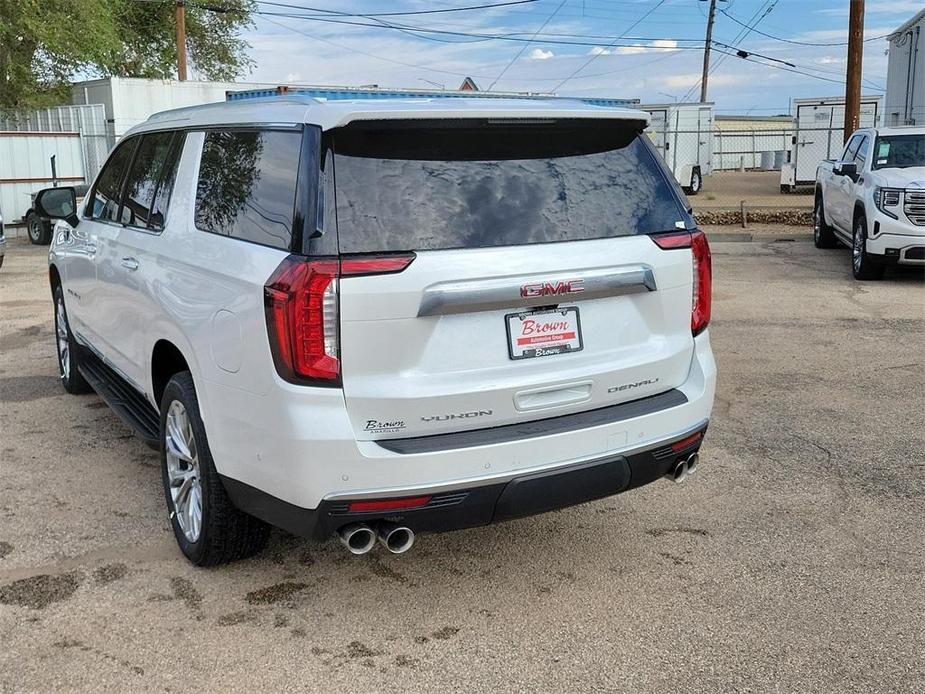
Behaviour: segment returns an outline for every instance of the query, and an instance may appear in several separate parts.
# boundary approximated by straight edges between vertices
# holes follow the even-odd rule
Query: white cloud
[[[635,44],[628,46],[624,46],[608,48],[598,46],[592,47],[589,51],[588,55],[631,55],[645,53],[659,53],[677,51],[678,41],[671,39],[659,39],[646,44]]]
[[[554,57],[554,52],[545,50],[538,48],[534,48],[529,54],[529,59],[534,60],[546,60]]]

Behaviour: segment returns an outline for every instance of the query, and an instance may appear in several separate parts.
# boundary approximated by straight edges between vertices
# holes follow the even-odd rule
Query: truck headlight
[[[879,187],[874,188],[874,199],[876,207],[883,213],[894,219],[898,219],[898,214],[887,208],[894,208],[899,207],[902,189]]]

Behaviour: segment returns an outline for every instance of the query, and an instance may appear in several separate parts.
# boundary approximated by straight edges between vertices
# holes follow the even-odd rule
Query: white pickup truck
[[[895,128],[867,128],[856,131],[846,144],[840,159],[825,161],[818,166],[815,186],[814,241],[817,248],[833,248],[840,241],[853,249],[853,277],[862,280],[881,279],[887,264],[919,265],[925,267],[925,127],[899,127]]]

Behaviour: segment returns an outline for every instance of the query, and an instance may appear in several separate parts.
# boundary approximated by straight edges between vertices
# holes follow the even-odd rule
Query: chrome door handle
[[[122,266],[130,271],[134,271],[138,269],[139,264],[136,258],[130,257],[123,257],[121,261]]]

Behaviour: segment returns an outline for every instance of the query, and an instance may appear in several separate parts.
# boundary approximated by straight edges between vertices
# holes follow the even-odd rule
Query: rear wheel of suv
[[[31,243],[35,245],[46,245],[50,243],[50,231],[39,215],[34,212],[30,212],[26,218],[26,224],[28,232],[28,236]]]
[[[819,195],[816,199],[813,215],[813,223],[814,243],[816,248],[834,248],[837,244],[837,240],[831,227],[825,221],[823,198]]]
[[[225,490],[215,468],[199,411],[197,396],[190,372],[182,372],[173,376],[167,384],[161,402],[160,422],[162,478],[171,524],[180,549],[191,562],[200,566],[212,566],[246,558],[262,550],[268,540],[269,525],[235,508]]]
[[[82,394],[90,392],[92,389],[79,371],[80,359],[81,354],[80,349],[69,327],[62,286],[60,284],[55,287],[53,295],[55,314],[55,326],[56,348],[61,382],[67,392],[73,394]]]
[[[855,279],[862,280],[878,280],[882,278],[884,273],[884,266],[876,262],[874,258],[866,252],[867,229],[866,220],[863,214],[859,214],[855,220],[854,225],[852,252],[852,268]]]

